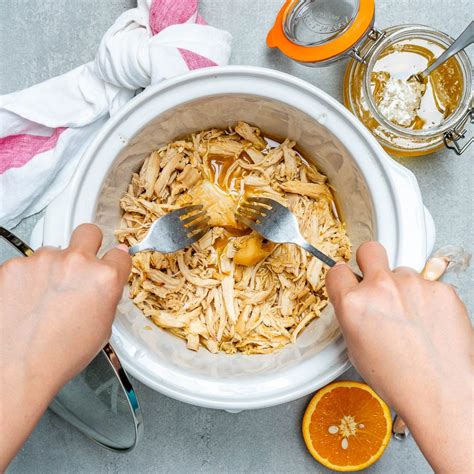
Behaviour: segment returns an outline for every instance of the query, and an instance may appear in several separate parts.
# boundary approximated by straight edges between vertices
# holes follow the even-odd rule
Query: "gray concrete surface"
[[[112,453],[95,445],[51,412],[47,412],[30,438],[9,468],[8,473],[138,472],[207,473],[283,473],[328,472],[307,454],[300,433],[301,418],[309,397],[277,407],[233,415],[183,404],[161,395],[136,382],[145,418],[145,438],[133,453],[124,455]],[[119,14],[134,4],[133,0],[0,0],[0,93],[11,92],[64,72],[92,58],[101,36]],[[235,36],[232,63],[264,66],[288,72],[311,82],[340,100],[344,64],[340,63],[324,69],[310,69],[294,63],[264,46],[265,36],[282,1],[278,0],[201,0],[201,12],[210,23],[228,30]],[[473,149],[460,158],[444,151],[422,158],[401,160],[418,178],[425,202],[435,218],[438,233],[436,246],[455,243],[473,252],[473,184],[472,169]],[[471,0],[377,0],[377,26],[381,28],[402,23],[420,23],[430,25],[455,36],[468,22]],[[368,471],[380,473],[425,473],[431,470],[412,440],[401,443],[392,441],[382,459]],[[459,275],[448,275],[445,279],[457,287],[469,310],[473,312],[473,269]],[[27,240],[37,216],[24,220],[14,231]],[[6,246],[0,243],[0,262],[14,255]],[[350,380],[358,377],[353,369],[342,376]]]

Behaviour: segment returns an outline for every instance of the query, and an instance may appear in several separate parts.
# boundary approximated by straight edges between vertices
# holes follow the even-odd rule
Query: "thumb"
[[[128,252],[128,248],[125,244],[120,244],[106,252],[106,254],[102,257],[102,261],[106,262],[113,266],[118,270],[120,278],[123,282],[123,286],[127,282],[130,272],[132,264],[132,260]]]
[[[326,276],[326,286],[329,298],[335,307],[337,308],[342,298],[347,292],[349,290],[358,284],[358,280],[348,265],[343,262],[338,262],[335,266],[330,269]]]

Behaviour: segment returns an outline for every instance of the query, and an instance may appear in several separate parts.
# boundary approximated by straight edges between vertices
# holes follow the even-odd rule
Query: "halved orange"
[[[376,462],[382,455],[390,439],[392,426],[392,421],[389,408],[383,400],[366,384],[350,381],[339,381],[331,384],[318,391],[312,399],[307,408],[303,418],[302,431],[307,448],[315,459],[328,468],[338,471],[357,471],[365,468]]]

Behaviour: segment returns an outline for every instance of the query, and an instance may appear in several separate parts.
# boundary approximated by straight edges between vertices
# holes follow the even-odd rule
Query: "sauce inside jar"
[[[344,83],[344,104],[366,126],[388,153],[398,156],[419,156],[434,152],[444,147],[446,142],[446,133],[456,127],[461,127],[463,118],[469,113],[471,90],[471,65],[465,52],[461,51],[432,72],[423,84],[408,78],[421,72],[446,50],[452,42],[451,38],[443,33],[429,27],[418,25],[402,25],[386,28],[378,39],[366,41],[360,46],[360,56],[366,58],[364,62],[354,59],[349,61],[346,71]],[[416,89],[414,85],[423,87],[421,91]],[[407,112],[403,117],[400,111]]]
[[[458,63],[455,58],[451,58],[432,72],[423,84],[416,83],[416,79],[407,80],[412,76],[419,73],[432,63],[443,51],[442,47],[433,42],[420,38],[404,40],[389,46],[381,53],[374,65],[371,76],[372,93],[381,114],[396,125],[415,130],[424,130],[438,126],[455,111],[460,101],[464,88],[462,72]],[[408,108],[411,114],[403,109],[403,100],[416,99]],[[402,106],[397,109],[397,102]],[[392,95],[387,95],[388,90]]]

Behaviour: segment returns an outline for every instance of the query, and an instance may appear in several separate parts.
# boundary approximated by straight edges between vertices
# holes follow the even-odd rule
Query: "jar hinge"
[[[472,108],[468,109],[462,119],[458,125],[445,132],[443,138],[445,146],[449,149],[453,150],[458,155],[463,154],[466,149],[474,142],[474,136],[469,139],[462,147],[458,142],[464,139],[467,129],[464,127],[469,119],[471,124],[474,124],[474,107],[470,107]]]
[[[373,43],[366,52],[362,55],[360,51],[357,46],[354,46],[348,53],[352,58],[361,63],[365,64],[367,63],[367,59],[371,54],[374,49],[380,40],[386,36],[385,32],[377,29],[376,28],[372,28],[363,39],[369,38]]]

